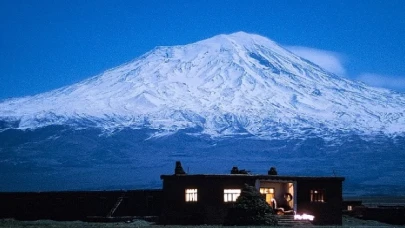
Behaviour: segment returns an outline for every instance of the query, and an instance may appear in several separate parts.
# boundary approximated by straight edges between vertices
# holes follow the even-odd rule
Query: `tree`
[[[267,203],[261,194],[253,186],[245,185],[240,194],[233,207],[229,208],[228,213],[225,219],[224,225],[277,225],[277,218],[273,214],[273,210]]]

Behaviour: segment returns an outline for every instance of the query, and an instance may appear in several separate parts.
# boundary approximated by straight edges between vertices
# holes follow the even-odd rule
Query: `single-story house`
[[[277,175],[274,169],[270,169],[268,174],[258,175],[253,175],[247,172],[238,172],[237,166],[233,168],[230,174],[186,174],[181,167],[181,163],[177,162],[174,175],[160,175],[163,182],[163,198],[162,213],[160,217],[160,222],[164,224],[222,224],[227,214],[229,208],[233,206],[241,191],[245,184],[255,186],[278,215],[293,215],[295,219],[306,219],[317,225],[342,225],[342,187],[343,177],[291,176],[281,175]]]

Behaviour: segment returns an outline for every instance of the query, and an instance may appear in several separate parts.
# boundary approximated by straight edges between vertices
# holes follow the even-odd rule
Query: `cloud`
[[[361,81],[368,85],[376,87],[381,87],[390,89],[398,91],[405,91],[405,77],[390,76],[386,75],[382,75],[370,73],[364,73],[359,75],[356,79],[356,80]]]
[[[376,87],[385,88],[397,91],[405,92],[405,76],[399,77],[401,76],[384,75],[372,73],[362,73],[358,75],[346,75],[347,72],[345,64],[347,63],[350,64],[347,60],[346,55],[336,52],[325,50],[312,48],[301,46],[285,46],[285,48],[297,55],[304,58],[309,60],[320,66],[326,70],[336,74],[337,75],[350,78],[359,81],[363,82],[370,86]]]
[[[346,76],[346,70],[344,66],[345,59],[344,55],[336,52],[318,49],[301,46],[285,46],[285,48],[297,55],[303,58],[307,59],[323,68],[328,71],[340,76]]]

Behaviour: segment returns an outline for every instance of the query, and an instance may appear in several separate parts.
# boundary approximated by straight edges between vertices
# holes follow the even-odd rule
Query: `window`
[[[347,209],[348,211],[352,211],[353,209],[351,205],[348,205]]]
[[[272,200],[274,197],[274,188],[260,188],[260,192],[265,199],[268,204],[271,205]]]
[[[274,188],[260,188],[260,193],[263,194],[274,194]]]
[[[325,194],[325,190],[321,189],[323,190],[316,189],[318,190],[311,190],[310,192],[310,196],[311,202],[325,202],[324,196]]]
[[[185,201],[188,202],[197,202],[197,189],[186,189],[185,192]]]
[[[224,189],[224,202],[235,202],[238,197],[240,196],[241,192],[241,190],[239,189]]]

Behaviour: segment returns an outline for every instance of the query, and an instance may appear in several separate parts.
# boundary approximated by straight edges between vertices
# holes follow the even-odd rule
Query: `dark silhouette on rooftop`
[[[180,161],[176,161],[175,171],[175,175],[183,174],[187,174],[186,173],[183,168]]]

